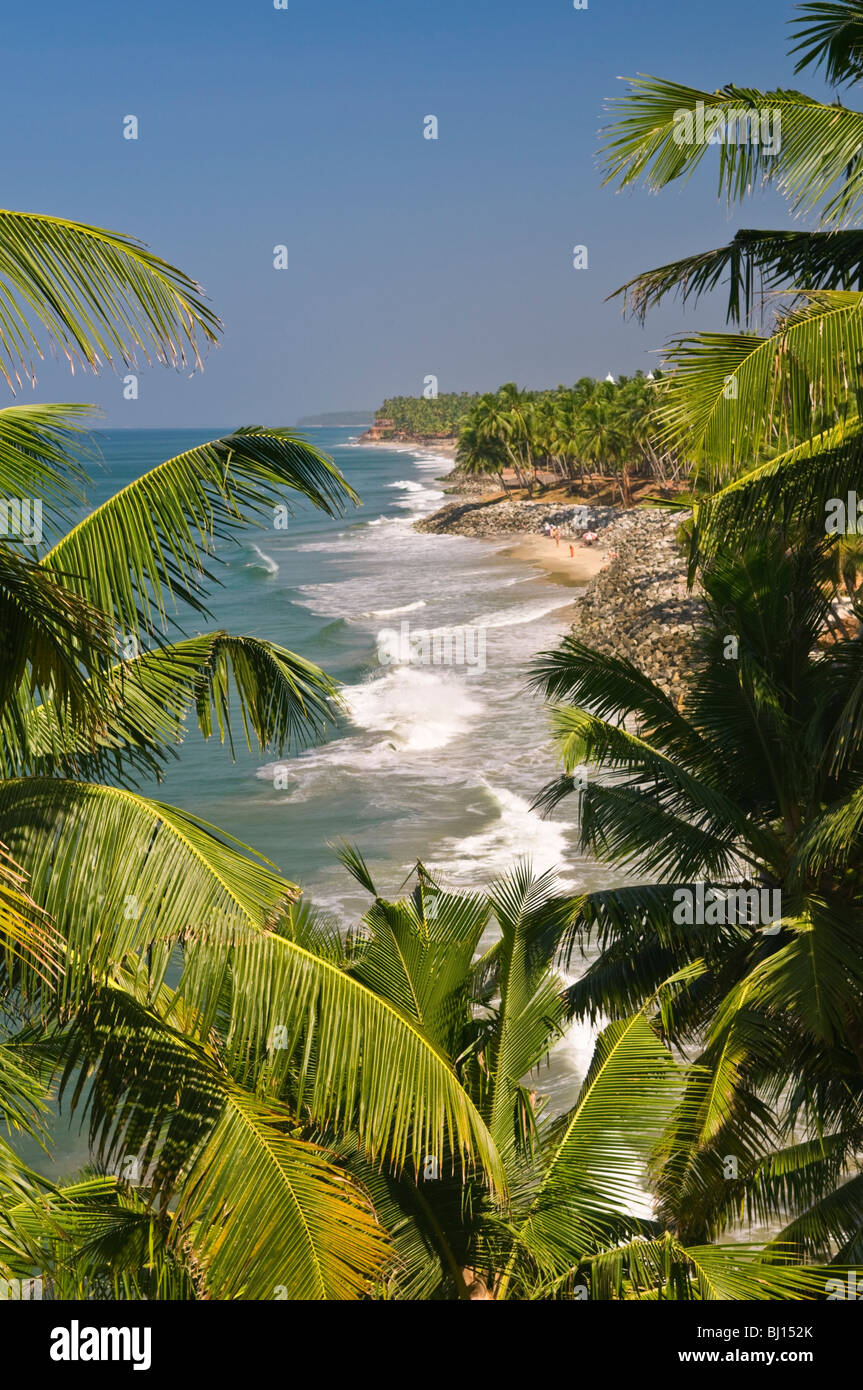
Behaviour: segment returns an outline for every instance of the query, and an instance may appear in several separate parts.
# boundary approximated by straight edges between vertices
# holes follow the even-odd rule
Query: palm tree
[[[175,366],[201,362],[201,348],[215,343],[222,325],[203,299],[201,287],[174,267],[154,256],[135,239],[100,228],[45,215],[0,210],[0,299],[4,309],[0,325],[0,371],[10,388],[20,383],[22,372],[35,381],[35,366],[50,345],[73,367],[96,371],[105,363],[119,362],[132,366],[140,359]]]
[[[640,315],[676,289],[686,301],[716,287],[727,273],[729,284],[728,320],[736,325],[752,318],[758,295],[780,291],[786,296],[767,333],[758,333],[752,323],[736,333],[703,333],[675,340],[668,359],[671,370],[659,436],[695,462],[697,486],[721,490],[699,509],[696,547],[707,552],[729,534],[742,539],[779,514],[783,523],[796,513],[806,525],[823,516],[826,501],[856,486],[861,456],[859,367],[863,234],[853,226],[861,196],[863,116],[839,103],[828,106],[795,91],[758,91],[727,86],[712,94],[651,78],[638,80],[620,103],[605,146],[608,179],[627,185],[644,178],[655,189],[689,173],[704,157],[711,133],[720,137],[719,190],[739,201],[757,181],[772,183],[788,200],[794,213],[820,212],[820,228],[813,232],[740,231],[732,244],[641,275],[622,288]],[[833,84],[854,83],[860,76],[859,47],[863,10],[854,0],[804,4],[794,22],[799,69],[823,64]],[[781,138],[771,150],[760,140],[721,139],[728,123],[739,138],[741,112],[781,122]],[[681,139],[682,123],[705,120],[705,139]]]
[[[822,289],[860,288],[863,271],[863,232],[848,224],[859,203],[861,179],[859,152],[863,137],[863,116],[837,101],[829,106],[794,90],[758,90],[727,85],[710,93],[674,82],[650,77],[631,82],[629,94],[613,103],[616,119],[608,130],[605,146],[607,181],[626,186],[643,179],[655,190],[689,174],[718,142],[720,147],[719,190],[732,201],[740,201],[757,185],[768,182],[787,199],[795,215],[821,208],[821,225],[816,231],[741,229],[728,245],[644,272],[617,290],[641,319],[670,292],[693,302],[728,280],[727,320],[738,325],[757,312],[766,294],[790,285]],[[863,30],[863,10],[858,0],[814,0],[796,7],[799,13],[791,22],[795,37],[796,71],[823,66],[828,82],[836,89],[861,80],[860,35]],[[746,121],[736,122],[741,109],[759,121],[756,141],[738,138],[753,133]],[[705,124],[703,139],[695,139],[699,109]],[[769,119],[763,131],[759,120],[763,113]],[[776,120],[779,140],[770,140]],[[725,140],[730,117],[733,129]]]
[[[185,636],[183,616],[203,620],[216,547],[295,492],[331,515],[356,498],[330,460],[287,430],[246,426],[158,465],[70,527],[87,476],[80,456],[81,406],[20,406],[0,411],[0,496],[44,498],[46,545],[6,539],[0,544],[0,643],[3,649],[0,793],[0,989],[3,1003],[0,1108],[12,1129],[37,1130],[39,1109],[54,1083],[89,1115],[92,1150],[103,1169],[132,1154],[148,1175],[145,1202],[112,1177],[52,1188],[0,1142],[0,1277],[22,1277],[52,1248],[59,1288],[69,1287],[68,1263],[129,1239],[165,1255],[119,1285],[146,1293],[198,1289],[216,1297],[272,1297],[276,1285],[293,1297],[354,1297],[368,1288],[388,1256],[370,1201],[331,1155],[297,1136],[302,1126],[340,1120],[370,1158],[400,1164],[448,1145],[458,1160],[483,1168],[492,1186],[505,1181],[494,1144],[447,1063],[413,1026],[359,983],[275,925],[296,897],[295,887],[252,851],[193,816],[136,791],[141,775],[159,774],[193,714],[203,735],[232,743],[239,727],[250,746],[282,753],[320,732],[330,718],[335,686],[319,669],[276,644],[218,631]],[[77,224],[4,212],[0,217],[0,347],[24,369],[43,349],[40,330],[72,361],[94,369],[104,360],[134,361],[136,352],[173,364],[197,355],[196,334],[212,342],[218,325],[190,280],[127,239]],[[286,1037],[305,1039],[303,1119],[235,1079],[219,1052],[219,1030],[235,1045],[262,1008],[274,1009]]]
[[[648,379],[640,371],[633,378],[621,377],[618,383],[583,378],[572,388],[560,387],[540,393],[524,392],[511,382],[477,400],[460,434],[457,457],[465,472],[482,473],[494,467],[501,473],[507,459],[530,496],[543,464],[572,479],[576,465],[581,469],[582,480],[586,486],[585,463],[617,472],[625,506],[631,503],[631,471],[648,469],[664,481],[666,464],[670,464],[676,478],[679,467],[673,450],[657,451],[654,442],[658,399],[657,380]]]
[[[604,1029],[575,1103],[562,1114],[551,1114],[541,1092],[542,1068],[561,1034],[567,993],[552,964],[571,904],[555,893],[553,875],[535,876],[522,865],[485,894],[456,894],[441,888],[420,864],[410,897],[393,902],[379,896],[362,856],[346,849],[342,859],[375,901],[348,942],[330,939],[324,948],[341,954],[345,969],[413,1020],[452,1062],[464,1088],[488,1126],[506,1170],[508,1198],[505,1202],[450,1162],[405,1169],[398,1178],[373,1172],[361,1157],[352,1163],[391,1234],[397,1257],[379,1293],[388,1297],[485,1299],[660,1296],[789,1297],[805,1296],[823,1284],[812,1270],[766,1262],[753,1250],[686,1247],[667,1226],[644,1210],[650,1158],[685,1090],[686,1074],[661,1044],[644,1008]]]
[[[596,391],[581,405],[576,418],[576,440],[582,458],[602,473],[607,468],[620,473],[621,496],[624,506],[630,505],[627,463],[630,443],[626,426],[616,399],[617,388],[610,383],[597,383]]]
[[[487,393],[481,397],[474,407],[469,423],[476,431],[479,439],[505,451],[520,485],[532,491],[529,473],[529,463],[526,468],[525,450],[529,445],[526,438],[524,417],[513,410],[514,406],[518,407],[522,395],[512,382],[496,393]]]
[[[459,470],[466,476],[479,476],[496,471],[505,495],[509,491],[503,469],[507,466],[507,456],[504,447],[499,440],[486,436],[476,424],[469,422],[460,430],[456,452],[456,460]]]
[[[665,1041],[695,1062],[659,1174],[660,1211],[683,1241],[710,1239],[742,1214],[781,1224],[772,1247],[821,1260],[858,1258],[863,1203],[859,1156],[863,1134],[863,973],[858,949],[863,897],[860,824],[863,789],[859,711],[863,677],[863,644],[858,636],[823,640],[832,587],[830,545],[811,537],[794,546],[781,534],[740,556],[723,549],[702,571],[706,613],[681,708],[629,662],[589,650],[571,638],[539,662],[534,678],[551,701],[554,733],[565,770],[539,797],[546,811],[573,792],[579,794],[582,848],[618,868],[622,886],[580,896],[574,903],[564,948],[599,949],[582,977],[569,991],[568,1010],[574,1017],[623,1019],[666,989],[656,1020]],[[772,907],[771,924],[736,909],[753,893]],[[700,884],[710,908],[692,915]],[[739,1180],[728,1181],[727,1156],[739,1164]]]

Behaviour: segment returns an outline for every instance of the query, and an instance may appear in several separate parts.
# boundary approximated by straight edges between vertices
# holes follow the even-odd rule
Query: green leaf
[[[21,368],[34,381],[35,359],[44,359],[46,346],[54,346],[74,370],[76,366],[98,370],[102,363],[116,360],[134,366],[138,356],[172,366],[200,362],[199,339],[205,344],[215,343],[221,324],[202,300],[200,287],[174,267],[150,253],[135,239],[96,227],[46,215],[0,210],[0,372],[10,387],[21,384]]]
[[[27,864],[31,894],[52,917],[67,942],[66,971],[59,987],[62,999],[72,1001],[89,981],[105,980],[127,954],[149,951],[154,989],[162,981],[177,943],[199,937],[222,948],[246,934],[262,931],[279,907],[295,895],[295,889],[262,860],[250,858],[243,845],[182,810],[121,789],[57,779],[25,779],[0,782],[0,836],[14,856]]]
[[[219,538],[231,537],[252,517],[287,503],[280,499],[284,490],[294,490],[331,516],[356,496],[329,459],[288,430],[247,427],[192,449],[149,470],[96,509],[48,552],[41,563],[70,588],[113,617],[123,640],[160,636],[176,603],[188,604],[194,612],[205,612],[205,585],[212,577],[203,566]]]
[[[598,1037],[594,1057],[577,1102],[566,1118],[562,1138],[551,1158],[541,1186],[520,1233],[520,1241],[543,1270],[561,1273],[595,1250],[597,1241],[602,1241],[614,1217],[624,1217],[637,1226],[639,1209],[644,1207],[648,1161],[682,1089],[682,1071],[661,1044],[642,1013],[608,1026]]]
[[[284,1133],[291,1117],[279,1107],[263,1104],[237,1090],[232,1090],[207,1145],[202,1149],[182,1187],[173,1238],[178,1246],[189,1241],[201,1266],[210,1298],[354,1300],[366,1293],[392,1253],[369,1200],[344,1171],[327,1160],[325,1150]]]
[[[654,191],[681,177],[690,175],[708,153],[717,156],[719,192],[738,202],[758,183],[770,183],[788,200],[794,213],[810,211],[822,203],[821,221],[839,225],[854,218],[863,197],[863,169],[858,158],[863,139],[863,114],[843,107],[827,105],[794,90],[758,90],[729,84],[712,93],[646,75],[630,80],[628,95],[610,103],[616,119],[607,129],[602,149],[607,183],[616,182],[622,187],[643,180]],[[773,142],[752,139],[745,120],[734,127],[735,138],[710,143],[710,136],[738,111],[758,123],[763,112],[770,117]],[[703,130],[696,125],[701,107]]]
[[[727,276],[726,321],[736,324],[747,321],[764,303],[764,296],[796,285],[838,290],[858,288],[863,280],[863,231],[853,228],[824,231],[739,229],[727,245],[692,255],[638,274],[608,297],[622,296],[625,308],[643,323],[649,311],[673,293],[683,306],[717,290]]]
[[[9,775],[37,774],[49,771],[92,777],[99,775],[129,776],[129,769],[140,768],[157,772],[182,739],[188,714],[194,712],[202,735],[209,739],[215,730],[234,755],[237,712],[246,746],[257,753],[272,749],[277,756],[323,733],[339,700],[337,688],[321,669],[282,647],[259,638],[216,632],[166,646],[114,665],[104,679],[114,703],[105,714],[96,733],[69,728],[53,702],[16,713],[22,735],[8,738]],[[1,730],[12,711],[0,715]]]

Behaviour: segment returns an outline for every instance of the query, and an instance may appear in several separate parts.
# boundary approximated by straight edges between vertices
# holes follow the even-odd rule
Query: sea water
[[[447,885],[480,890],[525,858],[539,872],[555,868],[565,889],[602,887],[608,874],[578,852],[574,804],[564,802],[550,821],[530,809],[538,790],[557,773],[542,701],[526,687],[529,667],[536,654],[554,647],[571,626],[578,591],[553,582],[504,554],[508,541],[416,533],[411,523],[443,505],[450,459],[416,447],[397,449],[357,443],[356,431],[315,429],[303,435],[334,459],[363,502],[332,520],[299,497],[286,530],[268,526],[243,531],[237,543],[220,543],[214,568],[220,582],[209,596],[210,620],[186,613],[183,624],[189,636],[215,628],[275,641],[321,666],[340,683],[346,706],[323,741],[277,760],[239,747],[235,762],[216,737],[205,743],[193,722],[162,783],[141,790],[193,812],[263,852],[315,905],[347,926],[355,923],[369,901],[336,860],[328,842],[348,840],[362,850],[380,891],[394,897],[420,859]],[[227,430],[121,431],[99,435],[101,458],[88,499],[94,506],[151,467]],[[380,661],[378,635],[404,623],[413,631],[476,627],[483,633],[483,663],[458,666]],[[593,1031],[574,1026],[537,1083],[559,1109],[573,1102],[591,1052]],[[86,1161],[86,1145],[75,1120],[72,1132],[58,1125],[54,1162],[26,1151],[41,1170],[55,1176]]]

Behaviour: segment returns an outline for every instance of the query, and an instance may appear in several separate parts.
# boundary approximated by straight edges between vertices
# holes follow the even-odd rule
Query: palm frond
[[[850,1242],[856,1243],[859,1249],[860,1234],[863,1227],[863,1175],[857,1174],[839,1182],[833,1189],[820,1194],[805,1207],[801,1198],[806,1195],[792,1189],[795,1200],[792,1208],[800,1213],[781,1227],[775,1239],[779,1248],[790,1248],[811,1259],[830,1260],[834,1251],[843,1249]]]
[[[858,157],[863,138],[863,115],[843,107],[827,105],[794,90],[760,90],[729,85],[711,93],[649,76],[630,80],[628,95],[610,103],[616,118],[608,128],[602,149],[607,183],[616,182],[622,187],[642,180],[653,190],[692,173],[708,152],[718,148],[718,188],[731,201],[740,201],[758,182],[773,184],[798,214],[822,205],[821,222],[840,225],[856,216],[863,194],[863,172]],[[762,115],[770,121],[767,131],[762,133]],[[726,125],[732,123],[730,139]]]
[[[785,316],[771,336],[705,333],[676,340],[667,360],[672,373],[659,414],[664,439],[682,444],[698,464],[713,465],[713,472],[725,481],[730,471],[759,458],[766,447],[773,452],[815,439],[844,418],[858,384],[856,364],[863,354],[863,294],[849,291],[799,290],[803,302]]]
[[[385,1157],[397,1171],[409,1163],[415,1172],[421,1171],[428,1156],[436,1156],[442,1168],[449,1153],[454,1165],[478,1164],[494,1187],[505,1194],[506,1176],[487,1127],[457,1077],[451,1061],[410,1016],[334,964],[278,936],[268,935],[239,943],[232,954],[233,1006],[228,1052],[232,1067],[244,1068],[252,1057],[260,1064],[269,1049],[270,1067],[277,1078],[295,1067],[296,1103],[321,1125],[356,1130],[361,1145],[374,1161]]]
[[[261,859],[253,859],[241,844],[181,810],[121,789],[58,779],[25,779],[0,782],[0,837],[14,857],[27,864],[32,895],[50,915],[67,942],[65,974],[58,986],[62,999],[74,999],[90,981],[105,980],[126,955],[148,952],[153,986],[159,987],[178,943],[199,937],[224,948],[243,934],[258,932],[297,891]]]
[[[690,1267],[692,1280],[702,1300],[793,1301],[816,1300],[824,1296],[826,1281],[836,1271],[824,1266],[797,1266],[778,1262],[782,1253],[778,1246],[771,1246],[768,1251],[763,1246],[727,1245],[712,1244],[698,1247],[680,1247]]]
[[[111,615],[124,638],[159,637],[169,620],[169,605],[186,604],[195,612],[205,612],[205,584],[213,578],[204,567],[218,539],[233,536],[250,518],[289,504],[281,499],[284,491],[295,491],[331,516],[356,496],[327,456],[289,431],[254,426],[194,448],[148,471],[89,514],[44,556],[42,565],[56,574],[62,583]]]
[[[2,760],[5,766],[13,765],[16,740],[25,741],[27,711],[34,695],[53,701],[59,716],[73,727],[93,732],[105,719],[108,696],[102,673],[113,658],[112,631],[108,617],[85,598],[64,588],[61,577],[44,570],[0,543],[0,704],[3,726]]]
[[[58,975],[62,969],[65,946],[63,940],[44,911],[33,899],[27,890],[27,880],[4,847],[0,843],[0,959],[4,961],[6,976],[10,976],[15,960],[25,961],[29,972],[40,978],[49,979]]]
[[[15,713],[17,725],[10,733],[8,775],[36,775],[47,772],[92,777],[108,773],[122,778],[138,767],[158,773],[183,736],[187,717],[194,712],[202,735],[209,739],[214,733],[235,752],[235,726],[238,714],[246,747],[257,752],[271,750],[278,756],[322,734],[333,718],[339,697],[336,686],[322,670],[281,646],[256,638],[216,632],[170,644],[114,665],[103,679],[113,703],[95,732],[71,729],[53,702],[0,714],[0,729]]]
[[[625,309],[643,323],[649,311],[670,295],[676,296],[684,306],[727,284],[726,322],[737,324],[747,321],[772,292],[799,284],[818,289],[859,289],[863,284],[863,231],[853,228],[839,228],[828,231],[801,232],[792,230],[740,229],[728,244],[640,273],[613,292],[609,298],[622,297]]]
[[[118,361],[134,366],[138,357],[172,366],[200,362],[200,343],[214,343],[222,325],[203,301],[201,288],[176,268],[150,253],[139,241],[118,233],[52,216],[0,209],[0,372],[11,388],[21,383],[21,369],[35,381],[35,363],[50,345],[71,365],[96,371],[104,362]]]
[[[488,1112],[490,1129],[500,1152],[507,1154],[522,1148],[529,1139],[522,1110],[522,1081],[546,1057],[563,1032],[564,1007],[562,982],[550,969],[557,947],[566,906],[557,895],[554,873],[535,877],[527,864],[520,866],[492,888],[490,896],[503,937],[496,958],[496,975],[500,996],[496,1024],[487,1046],[482,1068],[488,1070]]]
[[[14,513],[6,519],[5,540],[11,544],[17,539],[35,546],[41,542],[45,531],[58,537],[65,528],[71,509],[82,502],[87,476],[84,461],[92,452],[93,447],[84,424],[96,413],[94,407],[75,403],[53,404],[11,405],[0,410],[0,496],[6,504],[31,504],[29,534],[16,537],[9,522],[14,520]],[[41,510],[36,514],[37,502]]]
[[[663,1131],[682,1088],[682,1071],[663,1047],[642,1013],[610,1025],[598,1037],[594,1057],[577,1103],[567,1117],[562,1138],[550,1160],[538,1194],[518,1236],[540,1268],[561,1273],[595,1251],[614,1214],[637,1226],[645,1200],[648,1157]]]
[[[849,492],[857,488],[863,456],[863,428],[856,419],[848,423],[839,424],[815,438],[796,445],[749,470],[697,505],[691,566],[710,560],[723,545],[763,533],[766,526],[788,531],[794,522],[824,532],[829,499],[846,500]]]
[[[794,36],[799,40],[790,51],[791,55],[800,54],[795,68],[798,72],[811,65],[815,69],[824,66],[826,80],[834,86],[859,80],[863,73],[863,11],[858,0],[810,0],[810,3],[797,5],[798,13],[789,23],[796,31]]]
[[[321,1148],[290,1135],[291,1117],[278,1106],[266,1105],[236,1089],[228,1095],[222,1115],[185,1180],[176,1215],[173,1241],[190,1244],[200,1265],[210,1298],[224,1299],[351,1300],[367,1294],[393,1253],[368,1198],[344,1170],[334,1165]]]
[[[445,1052],[451,1052],[454,1041],[453,1032],[469,1014],[467,991],[471,962],[489,915],[489,906],[482,896],[441,892],[421,881],[408,899],[393,903],[378,898],[362,919],[360,934],[362,945],[358,959],[350,966],[350,973],[380,997],[390,1001],[422,1028],[427,1037]]]

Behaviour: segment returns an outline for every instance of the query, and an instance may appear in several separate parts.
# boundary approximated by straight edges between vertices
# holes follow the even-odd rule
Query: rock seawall
[[[442,532],[481,538],[529,533],[542,534],[545,523],[560,527],[562,535],[571,536],[579,535],[587,528],[599,531],[621,514],[620,509],[587,505],[579,507],[539,501],[502,501],[495,499],[460,496],[458,500],[450,503],[428,517],[415,523],[415,529],[422,532]]]
[[[685,556],[675,536],[688,512],[638,511],[620,513],[603,532],[598,543],[609,552],[610,564],[592,580],[578,604],[573,637],[602,652],[627,658],[678,702],[691,664],[694,629],[704,606],[699,593],[687,589]]]
[[[663,509],[627,510],[604,506],[576,506],[537,501],[512,501],[462,496],[416,524],[416,530],[488,538],[543,532],[545,525],[559,526],[563,537],[580,536],[586,527],[598,533],[597,550],[606,553],[610,562],[588,585],[578,603],[573,636],[593,648],[628,659],[678,702],[690,667],[693,632],[703,605],[698,593],[687,588],[685,555],[675,536],[688,513]]]

